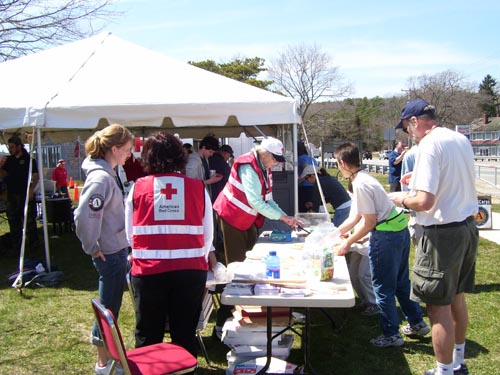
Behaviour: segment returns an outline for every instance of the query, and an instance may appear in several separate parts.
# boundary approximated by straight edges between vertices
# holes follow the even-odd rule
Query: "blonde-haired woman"
[[[84,252],[91,256],[94,265],[99,274],[99,297],[102,303],[113,312],[117,319],[121,307],[124,281],[127,270],[128,243],[125,231],[124,195],[115,167],[123,165],[130,155],[134,137],[125,127],[115,124],[96,132],[86,141],[85,148],[87,157],[82,164],[82,168],[86,173],[86,179],[80,198],[80,203],[75,212],[76,233],[81,242]],[[99,334],[96,322],[94,322],[90,339],[91,343],[97,346],[97,362],[95,368],[95,374],[108,374],[111,364]],[[117,374],[123,373],[123,369],[117,368]]]

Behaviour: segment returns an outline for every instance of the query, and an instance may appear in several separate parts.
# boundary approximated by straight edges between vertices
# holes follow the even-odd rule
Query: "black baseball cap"
[[[222,145],[219,149],[219,151],[221,151],[229,153],[232,158],[234,157],[234,153],[232,148],[230,147],[232,146],[226,145]]]

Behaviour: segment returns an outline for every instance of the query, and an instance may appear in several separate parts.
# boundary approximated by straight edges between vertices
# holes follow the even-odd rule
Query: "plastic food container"
[[[289,232],[274,230],[273,232],[272,230],[270,237],[270,241],[275,242],[291,242],[292,240],[291,232]]]

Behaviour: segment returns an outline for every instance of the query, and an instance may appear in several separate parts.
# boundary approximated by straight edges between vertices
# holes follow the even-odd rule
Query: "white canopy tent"
[[[76,139],[77,135],[84,139],[97,130],[113,123],[119,123],[130,128],[136,136],[144,136],[154,131],[164,130],[179,134],[183,137],[201,137],[209,133],[219,137],[239,136],[243,132],[250,136],[265,135],[283,136],[284,126],[292,124],[293,146],[297,143],[297,124],[302,122],[294,99],[281,96],[171,59],[161,54],[115,37],[109,33],[99,35],[0,64],[0,77],[3,93],[0,99],[0,133],[4,143],[10,134],[36,133],[38,155],[41,155],[41,140],[63,141]],[[44,221],[44,232],[47,263],[51,267],[46,223]],[[43,197],[42,206],[45,214],[45,202]],[[294,165],[298,159],[294,151]],[[43,170],[40,157],[39,170]]]

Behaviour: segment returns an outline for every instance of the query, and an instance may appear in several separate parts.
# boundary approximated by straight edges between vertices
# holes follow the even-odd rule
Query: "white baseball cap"
[[[308,175],[315,175],[314,166],[310,164],[305,167],[304,168],[299,178],[303,179],[304,178]]]
[[[271,153],[278,162],[285,162],[286,160],[283,155],[284,149],[283,145],[281,141],[275,138],[271,137],[266,137],[268,138],[263,139],[260,145],[263,148],[267,151]]]

